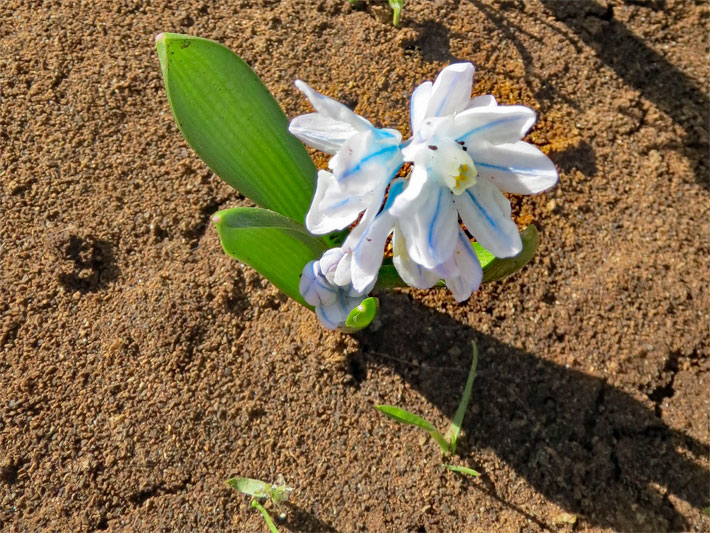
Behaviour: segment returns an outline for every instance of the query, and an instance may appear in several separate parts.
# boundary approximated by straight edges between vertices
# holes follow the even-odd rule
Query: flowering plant
[[[469,62],[447,66],[433,82],[423,82],[411,94],[411,138],[404,140],[396,130],[377,128],[342,104],[319,93],[299,79],[295,83],[316,111],[293,119],[289,125],[275,101],[248,66],[230,51],[213,41],[174,34],[160,34],[157,46],[171,107],[182,132],[203,160],[221,177],[261,207],[220,210],[213,218],[225,252],[251,265],[292,298],[313,309],[325,328],[353,331],[368,325],[376,315],[376,300],[369,297],[370,291],[408,285],[423,289],[445,284],[458,302],[468,299],[483,281],[497,280],[519,269],[533,256],[538,242],[534,225],[519,233],[511,217],[510,203],[503,193],[534,194],[554,186],[559,178],[552,162],[535,147],[521,140],[536,120],[533,110],[519,105],[500,106],[491,95],[471,97],[474,68]],[[296,138],[332,156],[327,169],[318,171]],[[385,251],[391,236],[391,254]]]

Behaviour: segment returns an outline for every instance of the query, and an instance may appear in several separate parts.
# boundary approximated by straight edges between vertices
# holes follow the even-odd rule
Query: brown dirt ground
[[[408,1],[400,28],[393,28],[383,0],[355,10],[347,1],[4,1],[0,6],[0,207],[2,215],[0,250],[0,523],[4,531],[266,531],[258,513],[222,482],[233,474],[273,480],[281,473],[296,490],[281,527],[282,531],[709,531],[710,448],[710,183],[708,179],[708,6],[701,1]],[[453,60],[471,60],[477,67],[475,94],[491,91],[503,102],[522,102],[537,108],[542,119],[530,138],[545,149],[561,170],[559,189],[515,204],[521,221],[535,221],[543,234],[540,254],[514,278],[485,287],[466,304],[456,305],[447,292],[406,290],[382,295],[382,315],[373,328],[354,336],[324,332],[311,314],[286,299],[254,272],[224,255],[207,220],[216,209],[246,203],[203,166],[179,135],[165,98],[153,38],[160,31],[191,33],[224,42],[252,65],[291,117],[310,109],[291,83],[299,76],[378,123],[407,130],[409,91]],[[375,403],[396,403],[445,426],[453,414],[467,374],[471,339],[479,340],[482,356],[457,460],[484,473],[476,481],[443,471],[437,447],[413,429],[395,426],[372,409]]]

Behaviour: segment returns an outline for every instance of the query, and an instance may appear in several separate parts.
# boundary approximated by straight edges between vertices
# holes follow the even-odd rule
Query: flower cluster
[[[377,128],[342,104],[318,93],[300,79],[296,84],[317,111],[294,118],[288,129],[303,142],[332,155],[327,170],[319,171],[314,199],[306,218],[306,229],[315,234],[327,234],[356,224],[340,248],[329,249],[320,260],[309,263],[302,273],[300,291],[306,301],[315,307],[319,320],[331,330],[343,325],[349,313],[371,291],[377,279],[387,238],[392,234],[393,262],[401,278],[410,286],[429,289],[442,278],[458,302],[468,299],[481,283],[482,270],[470,241],[459,223],[459,218],[479,243],[497,257],[515,257],[523,247],[511,213],[510,203],[503,193],[534,194],[552,187],[559,179],[554,165],[538,148],[520,140],[537,120],[533,109],[518,105],[499,106],[492,95],[470,98],[474,69],[471,63],[457,63],[444,68],[434,83],[426,82],[417,87],[411,96],[411,138],[403,142],[399,131]],[[413,164],[409,179],[395,178],[404,162]]]

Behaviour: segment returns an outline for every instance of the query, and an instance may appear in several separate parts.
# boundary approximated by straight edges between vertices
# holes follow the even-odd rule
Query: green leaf
[[[233,478],[226,481],[229,486],[247,495],[257,498],[264,498],[268,497],[272,489],[272,485],[259,480],[247,478]]]
[[[523,245],[522,251],[516,257],[501,259],[496,257],[476,242],[472,243],[474,249],[482,266],[483,274],[482,282],[485,283],[499,280],[519,270],[532,259],[538,247],[539,237],[537,230],[533,224],[524,229],[520,234]],[[396,271],[391,259],[386,259],[380,269],[375,289],[388,289],[407,286]],[[442,281],[437,286],[445,286]]]
[[[275,212],[258,208],[242,207],[219,211],[211,218],[219,234],[223,249],[231,256],[251,266],[287,295],[310,309],[301,296],[298,287],[303,268],[309,261],[319,259],[328,246],[321,240],[309,234],[303,226]]]
[[[345,327],[343,331],[347,333],[352,333],[363,329],[369,325],[375,317],[379,306],[378,298],[373,297],[369,297],[364,299],[361,303],[350,312],[346,320]]]
[[[475,240],[472,245],[477,256],[482,269],[486,269],[489,264],[497,258],[490,252],[484,248]]]
[[[213,171],[226,182],[260,206],[280,213],[302,224],[311,201],[315,187],[316,168],[299,140],[288,133],[286,117],[270,93],[249,66],[230,50],[216,42],[196,37],[171,33],[161,33],[155,40],[168,97],[173,114],[180,129],[189,144]]]
[[[433,437],[444,453],[447,453],[451,450],[449,444],[443,437],[439,431],[430,423],[424,419],[405,410],[395,406],[387,405],[379,405],[375,407],[385,415],[401,423],[417,426],[425,430]]]
[[[510,258],[495,258],[493,261],[489,262],[483,272],[483,282],[490,282],[499,280],[512,274],[518,271],[533,258],[537,249],[539,241],[539,237],[537,229],[534,225],[530,225],[520,233],[523,245],[523,249],[517,256]]]
[[[473,352],[473,359],[465,387],[465,389],[451,425],[447,431],[445,438],[450,443],[451,453],[455,453],[457,440],[460,432],[462,423],[469,403],[473,384],[476,374],[478,359],[478,350],[475,341],[472,342]]]
[[[448,469],[452,471],[476,477],[480,476],[480,473],[475,470],[462,466],[446,464],[442,465]]]
[[[252,500],[251,505],[254,508],[258,509],[265,521],[271,533],[279,533],[271,517],[264,507],[256,500]]]

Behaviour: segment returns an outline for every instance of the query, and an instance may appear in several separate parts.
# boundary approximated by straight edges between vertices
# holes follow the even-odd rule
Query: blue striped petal
[[[408,285],[420,289],[426,289],[430,288],[436,284],[440,277],[436,271],[429,269],[423,267],[412,260],[407,251],[406,242],[402,233],[398,226],[396,226],[393,233],[392,245],[393,247],[393,263],[403,281]]]
[[[517,142],[523,137],[536,121],[535,111],[527,107],[519,105],[511,105],[509,106],[480,106],[469,109],[455,116],[451,126],[445,134],[469,145],[482,140],[494,145],[496,144]]]
[[[479,175],[490,178],[502,191],[518,194],[535,194],[546,190],[554,186],[558,180],[558,174],[555,166],[549,158],[537,148],[523,141],[508,144],[492,145],[475,143],[469,146],[468,152],[473,158]]]
[[[299,284],[299,292],[307,303],[313,306],[333,304],[336,301],[338,289],[329,284],[322,274],[319,267],[318,261],[310,261],[304,268],[302,272]]]
[[[417,186],[413,176],[411,185],[398,197],[393,206],[392,212],[396,215],[406,243],[408,253],[412,260],[426,268],[433,268],[449,259],[455,244],[458,225],[456,212],[453,202],[453,195],[447,187],[443,187],[431,180],[418,181],[422,185],[416,196],[407,198],[409,187]]]
[[[452,256],[451,261],[455,264],[457,273],[455,276],[446,278],[445,281],[447,286],[451,291],[457,302],[461,302],[467,300],[471,294],[477,290],[481,283],[483,274],[480,263],[466,234],[460,228],[458,238],[457,245]]]
[[[363,196],[353,196],[342,190],[334,176],[329,171],[319,170],[316,191],[310,208],[306,216],[305,226],[312,233],[321,235],[345,228],[355,221],[360,213],[368,207],[367,198]]]
[[[479,176],[475,185],[466,190],[464,194],[455,197],[455,204],[463,222],[471,233],[481,245],[497,257],[511,257],[517,255],[522,249],[522,244],[517,227],[511,218],[510,203],[495,185],[489,180]]]
[[[434,117],[450,115],[461,111],[469,104],[475,67],[470,63],[455,63],[442,70],[433,85],[427,106],[426,117]]]
[[[365,132],[359,133],[350,138],[330,161],[329,166],[342,188],[346,190],[351,194],[360,194],[370,192],[374,189],[386,186],[402,165],[403,161],[400,145],[401,135],[393,130],[370,130]]]

